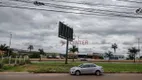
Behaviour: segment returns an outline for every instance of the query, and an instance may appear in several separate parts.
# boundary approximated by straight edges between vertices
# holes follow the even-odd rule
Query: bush
[[[142,59],[142,56],[140,56],[140,59]]]
[[[40,54],[38,53],[31,53],[33,54],[29,55],[29,58],[40,58]]]
[[[3,64],[1,62],[0,64],[0,69],[4,68],[3,67]]]
[[[104,59],[104,57],[100,56],[99,59]]]
[[[22,57],[19,61],[19,58],[17,58],[17,64],[21,65],[26,64],[30,64],[31,63],[30,60],[25,60],[25,63]],[[3,60],[3,64],[9,64],[9,60],[10,59],[6,58]],[[15,59],[13,57],[10,62],[11,64],[15,64]]]
[[[29,72],[40,73],[64,73],[68,72],[69,68],[70,67],[66,67],[66,68],[62,66],[54,67],[56,66],[50,66],[48,67],[41,67],[35,70],[29,70]]]
[[[3,59],[3,63],[6,64],[10,63],[9,62],[9,60],[10,59],[7,58]],[[11,59],[11,63],[14,63],[16,61],[13,59]]]

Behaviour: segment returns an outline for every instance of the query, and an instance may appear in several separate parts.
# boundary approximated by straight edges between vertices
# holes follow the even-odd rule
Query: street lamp
[[[12,35],[12,33],[10,33],[9,45],[8,57],[9,57],[11,45]]]
[[[10,51],[11,45],[12,33],[10,33],[10,37],[9,44],[8,56],[9,60],[9,65],[10,63],[10,59],[11,61],[10,55]]]
[[[139,56],[139,63],[140,61],[140,38],[138,38],[138,44]]]

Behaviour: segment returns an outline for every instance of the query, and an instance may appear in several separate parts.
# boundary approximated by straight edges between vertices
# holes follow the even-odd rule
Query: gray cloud
[[[19,9],[5,8],[1,8],[0,11],[0,38],[1,44],[6,43],[8,44],[10,31],[13,35],[12,42],[12,46],[16,48],[27,49],[28,44],[32,44],[35,46],[35,50],[36,50],[41,47],[45,49],[46,51],[61,52],[63,53],[65,50],[65,46],[61,47],[59,42],[63,39],[58,38],[57,33],[58,35],[58,22],[61,21],[70,26],[74,28],[75,32],[75,35],[80,37],[80,39],[84,39],[89,41],[89,44],[84,46],[85,45],[80,45],[80,52],[85,53],[86,53],[90,52],[90,48],[94,48],[95,47],[96,48],[92,50],[95,52],[103,52],[107,50],[109,50],[109,46],[113,43],[116,42],[120,46],[122,46],[118,52],[120,52],[120,53],[124,51],[125,47],[129,47],[129,45],[133,45],[133,42],[135,42],[137,37],[141,37],[142,31],[142,26],[141,28],[142,23],[141,19],[126,18],[101,16],[93,16],[81,15],[71,14],[59,13],[51,12],[39,11],[29,10]],[[112,4],[116,5],[135,6],[142,6],[138,4],[133,4],[131,3],[107,0],[96,0],[94,3],[94,0],[88,0],[90,1],[82,0],[75,0],[80,2],[89,3],[93,3]],[[85,5],[69,4],[57,3],[55,4],[60,4],[67,5],[84,7],[88,8],[92,8],[108,10],[112,10],[124,12],[124,11],[133,12],[136,10],[134,9],[128,9],[122,8],[116,9],[116,7],[107,8],[109,7],[103,8],[105,7],[100,7]],[[50,8],[48,7],[44,7],[48,9]],[[42,0],[43,1],[47,2],[45,1],[47,0]]]

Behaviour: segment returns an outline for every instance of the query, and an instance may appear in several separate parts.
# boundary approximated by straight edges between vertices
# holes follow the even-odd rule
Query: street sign
[[[73,28],[71,28],[61,22],[59,22],[59,28],[58,37],[68,40],[67,39],[70,41],[74,40],[73,39]]]

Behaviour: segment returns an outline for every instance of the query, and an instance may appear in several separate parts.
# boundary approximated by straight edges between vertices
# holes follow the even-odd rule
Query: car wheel
[[[75,75],[79,76],[81,74],[80,71],[76,71],[75,74]]]
[[[98,70],[94,73],[98,76],[102,75],[100,74],[102,73]]]

